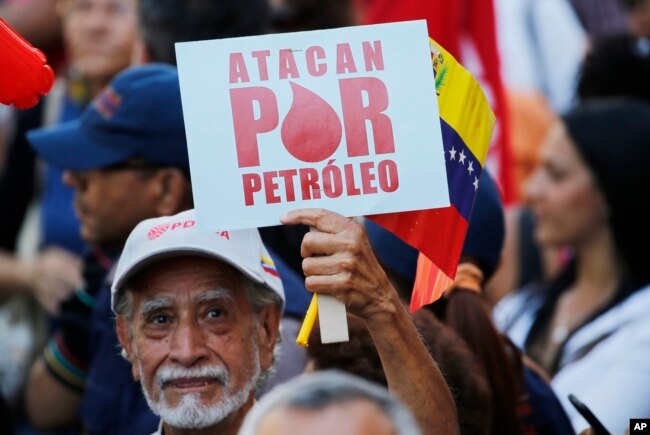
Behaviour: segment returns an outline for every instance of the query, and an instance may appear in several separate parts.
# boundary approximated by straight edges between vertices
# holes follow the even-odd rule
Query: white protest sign
[[[425,20],[328,30],[182,43],[176,44],[176,49],[198,229],[208,231],[278,225],[280,216],[290,210],[308,207],[321,207],[349,216],[443,207],[449,203],[436,93]]]

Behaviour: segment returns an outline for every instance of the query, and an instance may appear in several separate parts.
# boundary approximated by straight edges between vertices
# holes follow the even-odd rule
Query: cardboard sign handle
[[[349,336],[345,304],[341,301],[332,296],[320,294],[318,298],[318,311],[322,344],[344,342],[349,341]]]
[[[349,334],[347,322],[347,315],[344,303],[332,296],[320,294],[314,294],[295,343],[306,348],[308,345],[308,340],[314,325],[316,317],[318,316],[320,325],[321,341],[324,344],[349,341]],[[315,228],[311,227],[309,231],[319,231]]]

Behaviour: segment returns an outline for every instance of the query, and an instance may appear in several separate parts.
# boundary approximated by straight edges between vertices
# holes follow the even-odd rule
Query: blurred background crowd
[[[76,337],[66,348],[92,365],[95,319],[65,301],[95,278],[85,265],[90,251],[100,266],[95,272],[102,280],[121,245],[89,246],[78,216],[90,213],[83,202],[72,207],[81,181],[38,159],[25,134],[30,130],[76,119],[114,76],[130,66],[153,62],[175,64],[173,42],[318,29],[426,18],[430,35],[478,78],[498,120],[486,166],[492,177],[483,175],[458,273],[478,276],[473,285],[459,280],[443,299],[415,313],[412,319],[454,394],[462,434],[524,434],[581,433],[591,426],[567,399],[572,393],[585,403],[612,433],[625,433],[630,418],[650,418],[650,254],[650,231],[645,222],[650,183],[650,0],[109,0],[0,0],[0,17],[46,54],[58,77],[51,92],[33,109],[22,111],[0,107],[0,434],[77,433],[117,433],[101,400],[117,400],[81,375],[70,379],[58,372],[51,354],[57,343]],[[263,240],[280,258],[288,301],[282,324],[285,338],[275,374],[267,389],[305,370],[338,368],[386,386],[382,368],[363,322],[349,318],[351,342],[338,345],[319,345],[317,329],[307,351],[292,344],[310,298],[301,282],[300,242],[307,229],[275,227],[261,230]],[[370,222],[365,226],[378,258],[405,301],[410,299],[418,253]],[[155,423],[132,433],[154,432]],[[149,412],[135,407],[118,412]]]

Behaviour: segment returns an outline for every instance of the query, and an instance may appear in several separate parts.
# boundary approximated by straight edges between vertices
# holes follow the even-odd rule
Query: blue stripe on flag
[[[479,180],[482,172],[482,168],[478,160],[468,148],[454,129],[442,119],[440,119],[441,125],[446,167],[450,201],[464,218],[468,223],[470,217],[474,199]]]

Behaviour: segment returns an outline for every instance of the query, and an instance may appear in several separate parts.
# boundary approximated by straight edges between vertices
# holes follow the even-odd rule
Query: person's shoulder
[[[650,317],[647,312],[650,308],[650,284],[634,293],[575,333],[566,344],[564,354],[559,366],[564,366],[585,356],[600,360],[609,360],[638,359],[642,354],[644,359],[650,356]],[[634,348],[634,352],[629,351]]]
[[[516,291],[510,293],[495,305],[493,312],[494,322],[498,329],[505,333],[510,334],[511,330],[517,329],[517,325],[523,322],[527,323],[532,322],[534,315],[544,301],[544,293],[541,285],[535,283],[531,283]]]
[[[629,296],[594,320],[594,324],[606,329],[610,329],[612,332],[637,330],[641,325],[650,324],[650,316],[647,314],[650,309],[650,285],[646,285]],[[637,331],[640,332],[648,332],[650,335],[650,327],[647,331]]]

